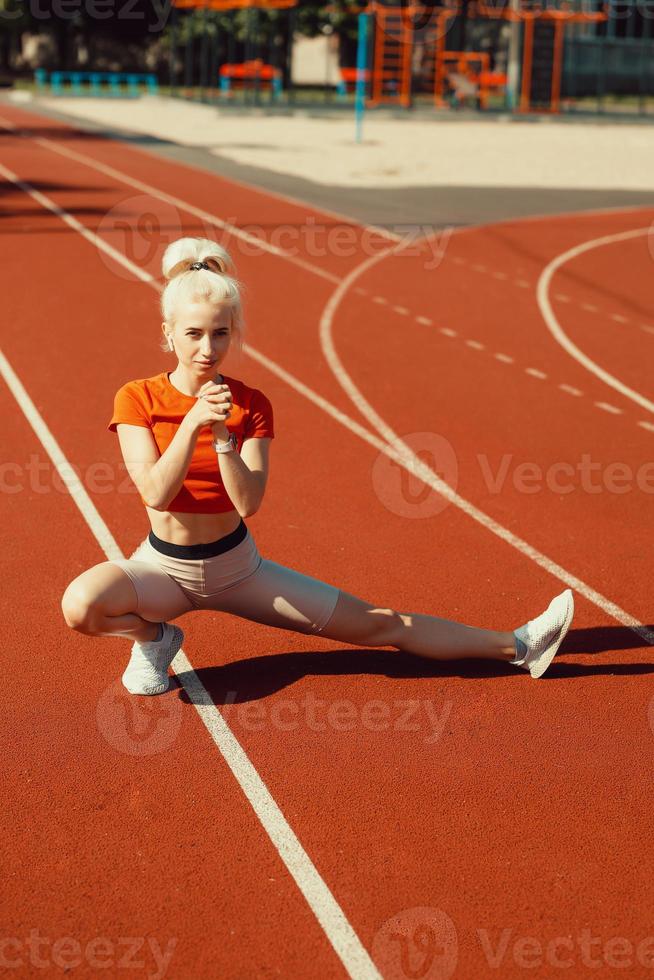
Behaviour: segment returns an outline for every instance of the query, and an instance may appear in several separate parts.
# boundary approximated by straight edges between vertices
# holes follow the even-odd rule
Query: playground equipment
[[[158,84],[156,74],[110,72],[54,71],[49,74],[45,69],[36,69],[34,73],[37,91],[47,91],[49,85],[50,94],[57,96],[63,95],[88,96],[136,97],[140,95],[140,85],[144,85],[149,94],[158,94]]]
[[[340,77],[336,87],[337,96],[342,98],[354,90],[359,76],[358,68],[339,67],[339,73]],[[366,69],[362,69],[363,78],[365,82],[369,82],[370,76],[370,72]]]
[[[604,2],[599,10],[580,9],[575,9],[576,0],[556,0],[560,5],[558,9],[553,5],[544,10],[540,0],[521,0],[517,6],[496,5],[483,0],[473,1],[469,14],[473,18],[478,16],[519,22],[523,25],[522,62],[522,78],[518,112],[559,112],[560,106],[563,44],[565,29],[568,24],[605,21],[609,17]]]
[[[480,109],[487,108],[491,92],[506,92],[508,78],[504,72],[490,71],[489,53],[477,51],[450,51],[445,46],[452,20],[461,14],[460,0],[447,0],[439,7],[427,8],[410,0],[403,6],[394,7],[372,0],[365,9],[372,22],[373,41],[370,61],[369,106],[388,104],[411,105],[413,91],[430,91],[435,106],[446,108],[451,104],[445,97],[449,88],[458,104],[467,96],[474,96]],[[607,20],[606,0],[470,0],[466,16],[472,20],[477,18],[502,19],[519,23],[522,29],[521,54],[522,69],[518,112],[559,112],[560,104],[564,33],[567,25]],[[416,53],[421,59],[420,70],[416,70]]]
[[[229,97],[233,83],[244,85],[248,81],[257,80],[260,87],[270,88],[273,99],[281,95],[282,88],[281,83],[281,72],[277,68],[263,63],[260,58],[240,64],[223,64],[220,69],[220,92],[223,97]]]
[[[220,97],[227,98],[231,97],[233,84],[245,90],[253,90],[256,103],[260,89],[270,88],[271,98],[278,99],[282,89],[283,68],[278,62],[279,53],[274,45],[270,44],[269,59],[262,58],[259,44],[256,39],[258,11],[288,10],[291,17],[299,0],[172,0],[170,74],[171,91],[176,87],[176,61],[178,22],[178,10],[201,11],[203,19],[200,41],[200,97],[204,98],[205,89],[215,89],[219,83]],[[229,12],[234,15],[239,10],[248,10],[245,41],[242,46],[244,56],[242,61],[237,61],[237,44],[232,30],[227,36],[227,71],[218,68],[217,39],[215,29],[209,37],[207,16],[210,11]],[[193,56],[194,40],[188,35],[184,59],[185,71],[185,86],[187,90],[193,88]],[[292,34],[292,21],[289,21],[289,33]],[[290,78],[288,64],[285,71]]]
[[[428,8],[412,2],[402,7],[389,7],[377,2],[371,2],[365,10],[373,19],[374,38],[373,43],[369,105],[396,104],[407,107],[411,104],[414,53],[417,46],[421,48],[422,64],[421,83],[424,88],[433,91],[436,104],[442,104],[442,97],[437,95],[436,88],[441,77],[440,60],[445,49],[445,41],[449,22],[459,12],[459,0],[451,0],[451,4],[440,7]]]
[[[450,87],[459,104],[469,95],[474,97],[479,108],[487,108],[488,98],[491,91],[504,89],[507,83],[507,77],[505,73],[490,71],[490,56],[487,52],[455,51],[441,51],[436,60],[436,75],[434,91],[436,105],[445,104],[444,98],[446,84]]]

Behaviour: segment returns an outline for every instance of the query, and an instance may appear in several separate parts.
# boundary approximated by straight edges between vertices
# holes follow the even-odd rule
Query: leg
[[[392,609],[376,607],[350,594],[341,592],[335,610],[320,635],[343,642],[373,646],[395,646],[400,650],[428,658],[440,660],[462,659],[470,657],[509,661],[516,657],[514,632],[498,632],[469,626],[430,615],[398,612]]]
[[[299,632],[318,634],[341,642],[370,646],[395,646],[401,650],[434,659],[453,659],[476,657],[509,661],[516,656],[513,632],[498,632],[480,629],[422,614],[401,614],[391,609],[379,608],[322,581],[263,558],[258,570],[243,581],[208,598],[205,607],[229,612],[261,623]]]
[[[191,602],[172,579],[155,566],[144,563],[122,560],[118,562],[103,562],[85,571],[69,584],[61,600],[62,613],[68,626],[86,635],[101,636],[122,636],[140,643],[152,641],[157,634],[159,623],[178,616],[192,608]]]

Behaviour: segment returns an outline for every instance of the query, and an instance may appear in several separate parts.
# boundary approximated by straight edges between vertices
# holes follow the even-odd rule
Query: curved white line
[[[574,247],[554,258],[542,272],[537,285],[537,300],[543,317],[548,328],[555,339],[575,360],[609,386],[648,411],[654,413],[654,402],[624,384],[617,378],[594,362],[570,340],[563,330],[553,311],[548,294],[553,275],[563,264],[583,253],[602,246],[650,234],[651,228],[643,228],[591,240]]]
[[[648,644],[654,645],[654,633],[623,609],[509,530],[457,493],[414,453],[404,441],[371,406],[345,369],[335,349],[332,337],[333,319],[346,293],[362,275],[379,262],[402,249],[406,243],[400,243],[366,260],[352,270],[335,290],[325,307],[320,321],[319,332],[323,353],[334,376],[361,413],[381,435],[391,443],[386,452],[398,460],[410,472],[482,526],[544,569],[550,574],[578,592],[591,603],[620,623],[631,629]]]

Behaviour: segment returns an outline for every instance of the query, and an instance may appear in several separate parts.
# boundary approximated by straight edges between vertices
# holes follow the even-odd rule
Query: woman
[[[62,599],[62,611],[69,627],[91,636],[127,636],[135,642],[122,680],[130,694],[153,695],[169,689],[168,669],[183,641],[182,629],[167,622],[195,609],[220,610],[279,628],[323,635],[337,641],[373,647],[388,646],[439,661],[471,657],[506,661],[541,677],[559,648],[573,617],[573,598],[570,589],[553,599],[545,613],[514,631],[498,632],[477,628],[423,614],[409,614],[375,606],[322,581],[262,558],[244,520],[261,506],[268,477],[270,442],[274,438],[272,404],[262,392],[218,371],[233,342],[241,348],[243,328],[240,289],[226,252],[213,241],[185,237],[170,244],[162,258],[163,274],[168,281],[161,298],[165,347],[177,356],[175,370],[128,382],[117,393],[109,429],[117,432],[126,467],[139,492],[152,526],[149,534],[131,558],[99,563],[71,582]]]

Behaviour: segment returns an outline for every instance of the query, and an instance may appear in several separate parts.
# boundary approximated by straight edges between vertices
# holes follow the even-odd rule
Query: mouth
[[[215,364],[215,360],[211,361],[205,361],[199,360],[197,363],[204,367],[209,367]]]

